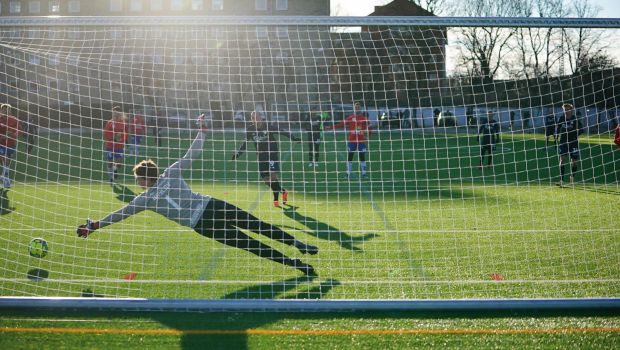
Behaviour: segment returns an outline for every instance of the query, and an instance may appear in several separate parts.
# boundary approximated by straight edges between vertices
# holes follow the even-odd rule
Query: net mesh
[[[362,32],[336,30],[326,25],[229,24],[213,25],[99,25],[73,23],[51,26],[0,26],[0,97],[20,123],[18,144],[5,144],[4,187],[0,205],[0,294],[4,296],[82,296],[172,298],[265,298],[386,299],[584,297],[617,297],[620,250],[617,225],[620,154],[609,136],[617,124],[618,68],[589,67],[570,75],[556,74],[534,79],[500,78],[456,74],[448,39],[452,30],[434,26],[364,26]],[[75,229],[88,218],[97,220],[129,204],[143,191],[135,183],[131,167],[142,159],[153,159],[162,171],[183,156],[197,133],[195,117],[204,112],[210,128],[201,153],[182,175],[192,191],[224,200],[320,249],[315,256],[241,226],[243,232],[290,257],[312,265],[319,276],[306,278],[298,270],[207,238],[150,210],[93,232],[87,239],[78,238]],[[252,138],[247,138],[251,112],[256,110],[271,125],[278,150],[279,184],[289,192],[286,205],[280,192],[277,208]],[[583,132],[579,138],[579,155],[574,171],[567,155],[563,189],[554,185],[561,180],[556,127],[563,122],[562,102],[572,102]],[[112,184],[103,131],[118,105],[128,131],[123,156]],[[365,153],[351,145],[351,131],[338,123],[354,113],[366,116],[370,128]],[[29,241],[36,237],[45,238],[50,250],[44,258],[29,256]],[[489,115],[496,121],[492,143],[485,143]],[[236,160],[230,160],[247,139],[247,150]]]

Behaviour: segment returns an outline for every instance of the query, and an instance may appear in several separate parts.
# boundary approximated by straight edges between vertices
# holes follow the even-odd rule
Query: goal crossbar
[[[344,17],[322,16],[193,16],[189,17],[175,16],[146,17],[136,16],[46,16],[40,17],[25,16],[21,17],[0,17],[0,26],[34,26],[38,27],[65,26],[172,26],[186,25],[190,26],[247,25],[277,25],[314,26],[318,25],[327,26],[417,26],[428,27],[507,27],[586,28],[620,28],[620,18],[543,18],[521,17],[440,17],[418,16],[380,16],[364,17],[358,16]]]

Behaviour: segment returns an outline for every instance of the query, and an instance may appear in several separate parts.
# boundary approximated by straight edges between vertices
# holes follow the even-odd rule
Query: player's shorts
[[[366,145],[365,143],[353,142],[349,142],[348,145],[348,150],[349,152],[353,152],[357,151],[361,153],[367,152],[366,151]]]
[[[260,159],[259,157],[258,163],[259,169],[259,173],[262,179],[263,178],[269,176],[271,173],[280,171],[279,165],[279,161],[278,160],[270,159],[264,158],[266,159]]]
[[[492,153],[493,148],[493,144],[489,144],[491,143],[487,144],[483,144],[480,146],[481,150],[481,152],[485,152]]]
[[[124,151],[122,149],[118,150],[112,150],[106,149],[104,153],[105,153],[105,156],[108,161],[119,160],[123,159],[124,155]]]
[[[142,135],[132,135],[132,144],[137,145],[141,144]]]
[[[0,146],[0,156],[4,156],[8,158],[11,158],[15,152],[16,150],[17,149],[5,146]]]
[[[575,159],[575,160],[580,158],[579,149],[578,143],[562,143],[564,144],[560,144],[558,148],[560,156],[569,155],[571,159]]]

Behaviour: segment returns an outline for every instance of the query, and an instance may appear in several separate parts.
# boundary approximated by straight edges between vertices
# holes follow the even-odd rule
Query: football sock
[[[279,194],[282,189],[280,185],[279,181],[274,181],[270,183],[270,186],[273,192],[273,196],[275,202],[276,201],[279,199]]]
[[[346,164],[346,170],[347,174],[350,174],[352,170],[352,162],[348,161]]]
[[[565,171],[565,167],[566,166],[562,165],[560,167],[560,177],[562,181],[564,179]]]
[[[362,175],[366,175],[366,168],[367,168],[365,160],[364,162],[363,160],[360,164],[361,173]]]
[[[572,177],[574,178],[576,174],[577,170],[577,166],[573,166],[571,169],[572,173]]]

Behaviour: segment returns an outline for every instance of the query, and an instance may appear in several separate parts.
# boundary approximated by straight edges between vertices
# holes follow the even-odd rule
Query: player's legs
[[[358,144],[358,156],[360,163],[360,167],[361,177],[364,178],[366,177],[367,164],[366,161],[366,145],[365,143],[362,143]]]
[[[486,145],[482,145],[480,148],[480,156],[479,167],[481,167],[483,166],[485,154],[487,153],[489,147]]]
[[[317,160],[316,156],[315,147],[316,147],[314,138],[313,137],[311,133],[309,136],[308,145],[309,143],[309,154],[308,152],[309,160],[309,164],[307,164],[311,167],[314,166],[315,161]]]
[[[579,157],[579,152],[578,145],[572,145],[570,152],[571,164],[571,172],[570,181],[571,185],[575,183],[574,182],[576,175],[578,167]]]
[[[252,231],[260,234],[290,246],[296,247],[303,253],[315,254],[318,253],[318,248],[310,245],[305,244],[283,230],[276,226],[263,221],[249,213],[227,202],[215,199],[212,199],[212,206],[213,210],[218,212],[218,216],[223,217],[224,221],[230,223],[235,227]]]
[[[561,154],[559,159],[560,177],[560,181],[559,185],[562,186],[564,185],[565,165],[566,159],[566,154]]]
[[[285,265],[294,267],[306,274],[315,274],[314,270],[312,266],[304,263],[297,259],[292,259],[279,251],[247,235],[239,230],[235,225],[244,221],[237,219],[243,211],[223,201],[213,199],[205,209],[202,219],[194,229],[202,235],[213,239],[223,244],[248,251],[256,255]]]
[[[320,153],[320,146],[321,142],[320,137],[316,137],[312,145],[313,149],[314,157],[313,156],[314,162],[314,166],[318,166],[319,157]]]
[[[11,158],[15,151],[16,150],[9,147],[0,146],[0,167],[1,165],[0,174],[0,179],[2,182],[5,189],[11,188],[10,176],[9,172],[11,164]]]
[[[354,156],[358,148],[357,147],[357,143],[352,142],[348,142],[348,150],[346,168],[346,173],[350,178],[352,171],[352,162],[354,158]]]

